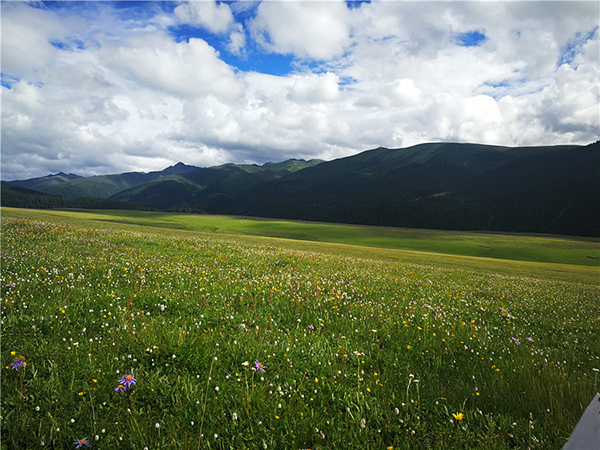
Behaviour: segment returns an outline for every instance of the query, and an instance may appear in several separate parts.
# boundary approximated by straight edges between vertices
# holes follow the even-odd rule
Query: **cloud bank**
[[[316,2],[204,2],[174,3],[65,2],[51,5],[11,2],[2,4],[2,180],[29,178],[64,171],[86,175],[162,169],[181,160],[201,167],[224,163],[261,163],[294,157],[332,159],[379,146],[398,147],[431,141],[452,141],[507,145],[585,144],[599,139],[598,2],[404,2],[374,3]]]

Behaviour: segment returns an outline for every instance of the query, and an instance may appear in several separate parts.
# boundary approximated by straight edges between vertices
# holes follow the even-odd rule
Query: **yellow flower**
[[[388,445],[387,450],[393,450],[393,446],[389,446]]]
[[[409,349],[410,351],[411,347],[410,345],[409,345],[407,345],[407,349]]]
[[[316,383],[320,382],[319,381],[318,377],[316,377],[315,380]]]
[[[11,351],[10,355],[11,354],[13,356],[17,353],[15,351]]]
[[[460,422],[463,418],[464,417],[463,413],[453,413],[453,417],[458,421]]]
[[[77,395],[82,396],[85,394],[82,392],[81,392]]]

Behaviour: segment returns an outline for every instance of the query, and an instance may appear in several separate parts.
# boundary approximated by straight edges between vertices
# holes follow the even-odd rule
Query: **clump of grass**
[[[597,369],[600,365],[598,286],[531,279],[303,251],[225,240],[170,237],[131,232],[90,229],[21,220],[2,220],[2,440],[9,448],[70,447],[85,439],[95,448],[487,448],[555,448],[562,445],[599,386]]]

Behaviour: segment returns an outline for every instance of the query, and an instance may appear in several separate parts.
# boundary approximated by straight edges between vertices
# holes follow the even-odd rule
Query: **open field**
[[[600,283],[600,239],[555,236],[499,234],[377,227],[301,222],[243,217],[175,214],[129,211],[117,211],[29,210],[9,208],[2,208],[2,216],[74,224],[81,226],[148,232],[184,236],[236,238],[245,242],[260,243],[307,250],[333,252],[367,258],[386,259],[448,267],[485,270],[495,273],[589,283]]]
[[[560,448],[600,385],[600,290],[597,267],[479,258],[474,255],[444,255],[399,249],[375,249],[340,243],[306,242],[235,234],[233,221],[244,222],[251,219],[210,218],[217,230],[198,229],[209,224],[191,221],[198,216],[115,216],[69,212],[9,210],[2,208],[2,448],[74,448],[74,440],[86,438],[95,448],[325,449],[450,448]],[[585,249],[582,254],[597,255],[598,242],[562,240]],[[133,374],[136,384],[127,387],[125,376]],[[554,279],[533,278],[537,272]]]

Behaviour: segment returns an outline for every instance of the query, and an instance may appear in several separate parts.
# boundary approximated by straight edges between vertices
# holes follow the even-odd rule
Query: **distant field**
[[[2,441],[0,449],[75,448],[75,443],[90,442],[93,449],[361,449],[558,449],[564,445],[579,418],[600,387],[600,286],[596,284],[598,268],[581,266],[446,255],[400,250],[195,231],[204,226],[231,231],[248,223],[262,233],[261,222],[245,218],[221,218],[141,214],[136,216],[63,212],[2,210],[1,238]],[[298,230],[320,230],[323,225],[298,223]],[[531,278],[531,274],[565,277],[566,281]],[[180,228],[187,219],[190,230],[160,227],[160,223]],[[328,230],[339,237],[345,226]],[[405,230],[425,237],[428,232]]]
[[[155,232],[178,233],[182,235],[211,235],[236,236],[240,239],[247,238],[278,238],[270,241],[275,245],[277,241],[285,240],[285,245],[304,249],[334,251],[363,257],[382,258],[453,267],[476,268],[502,274],[586,282],[600,284],[600,239],[537,235],[503,234],[377,227],[263,219],[244,217],[158,213],[131,211],[114,211],[31,210],[2,208],[2,217],[14,217],[63,222],[72,225],[144,230],[151,228]],[[323,247],[320,243],[337,244]]]

